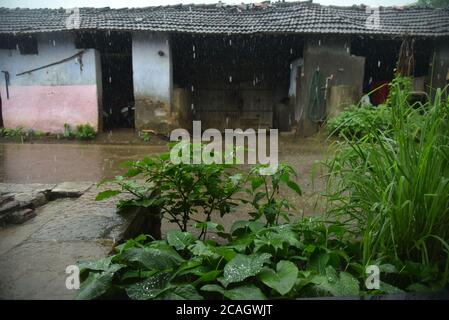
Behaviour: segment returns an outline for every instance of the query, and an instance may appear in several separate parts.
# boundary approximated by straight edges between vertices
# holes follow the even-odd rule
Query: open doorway
[[[202,120],[202,129],[215,128],[223,131],[227,129],[241,129],[276,128],[282,131],[290,131],[293,119],[295,100],[289,96],[289,91],[291,72],[295,61],[302,58],[303,38],[291,35],[198,35],[176,34],[172,36],[173,51],[173,77],[175,98],[179,90],[189,98],[190,105],[182,109],[190,109],[193,120]]]
[[[375,39],[358,37],[353,39],[351,46],[351,53],[358,56],[362,56],[366,57],[363,91],[364,95],[371,92],[370,101],[375,106],[386,102],[389,92],[389,88],[388,84],[392,81],[395,75],[401,45],[404,39],[400,38],[394,39]],[[431,41],[423,39],[413,40],[413,53],[414,61],[411,75],[413,78],[413,89],[417,92],[424,92],[429,81],[428,76],[430,72],[429,67],[429,63],[431,59],[432,45]]]
[[[97,42],[97,47],[100,53],[101,60],[102,80],[103,127],[105,131],[118,128],[134,128],[134,98],[132,66],[132,39],[130,33],[109,32],[98,35]]]

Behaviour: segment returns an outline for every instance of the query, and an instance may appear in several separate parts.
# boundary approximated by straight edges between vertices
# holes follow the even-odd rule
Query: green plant
[[[74,134],[77,139],[84,140],[90,140],[95,138],[96,134],[95,130],[89,123],[85,124],[77,125]],[[66,129],[66,126],[64,126],[64,129]],[[64,130],[64,134],[66,133]]]
[[[183,163],[175,164],[170,159],[170,154],[166,153],[152,158],[146,158],[140,161],[132,161],[124,164],[128,171],[124,176],[119,176],[112,180],[107,180],[102,183],[111,183],[119,188],[103,191],[97,196],[97,200],[102,200],[121,193],[131,194],[132,198],[118,201],[118,208],[131,207],[141,207],[145,208],[156,207],[160,208],[162,217],[178,225],[181,231],[187,231],[192,216],[198,213],[203,214],[205,220],[194,220],[197,228],[201,229],[201,236],[205,237],[208,231],[215,230],[217,226],[211,220],[212,213],[217,212],[222,216],[230,212],[237,204],[233,196],[241,189],[245,179],[242,174],[232,172],[233,166],[225,164],[197,164]],[[192,146],[188,146],[192,153]]]
[[[139,137],[145,142],[149,142],[151,139],[151,134],[148,132],[141,131],[140,133],[139,131]]]
[[[340,146],[334,158],[327,162],[329,173],[329,181],[328,196],[332,206],[331,213],[340,219],[345,219],[357,238],[361,237],[362,264],[366,265],[387,262],[396,265],[401,272],[401,283],[414,286],[441,288],[447,285],[449,273],[449,146],[449,133],[447,107],[447,101],[443,101],[441,89],[437,92],[434,100],[423,105],[418,104],[411,106],[409,102],[408,79],[397,78],[391,85],[391,93],[388,101],[392,111],[391,129],[387,134],[379,130],[371,131],[371,138],[355,142],[348,139]]]
[[[377,107],[371,106],[362,107],[356,106],[349,107],[349,109],[342,112],[335,117],[328,120],[327,124],[327,128],[330,134],[338,136],[342,138],[355,139],[359,139],[365,137],[370,134],[380,130],[387,134],[390,129],[391,131],[392,113],[391,108],[386,105],[381,105]]]
[[[12,128],[1,128],[1,135],[5,137],[15,138],[18,137],[22,137],[26,135],[25,130],[24,132],[24,127],[20,126],[18,126],[18,127],[14,129]]]
[[[96,262],[79,263],[80,275],[83,282],[77,299],[112,298],[118,297],[143,300],[150,299],[244,299],[289,298],[305,296],[356,295],[361,292],[359,280],[348,272],[347,267],[350,258],[342,250],[345,246],[341,225],[335,224],[329,225],[317,219],[305,219],[296,223],[269,227],[255,221],[236,221],[230,229],[229,243],[221,245],[213,241],[204,241],[198,240],[188,232],[170,231],[166,240],[154,241],[142,235],[117,247],[114,255]]]
[[[280,216],[289,222],[288,211],[292,207],[288,200],[283,198],[279,199],[280,186],[285,185],[299,195],[302,194],[301,190],[297,183],[291,180],[291,176],[297,177],[297,174],[291,166],[280,163],[275,173],[271,175],[261,174],[261,170],[267,169],[267,165],[257,165],[251,170],[250,177],[251,188],[245,190],[252,196],[252,201],[243,201],[246,203],[250,203],[256,211],[248,213],[256,220],[265,217],[267,225],[274,225],[279,223]]]
[[[74,135],[73,131],[72,131],[71,127],[68,123],[64,123],[64,126],[63,137],[69,139],[73,137]]]

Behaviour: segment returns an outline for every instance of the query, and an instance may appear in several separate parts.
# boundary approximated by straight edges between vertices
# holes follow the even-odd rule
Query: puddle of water
[[[163,146],[143,146],[109,145],[55,144],[0,144],[0,182],[19,183],[54,183],[66,181],[98,181],[104,178],[110,178],[125,171],[119,166],[123,161],[141,159],[145,156],[158,154],[168,150]]]

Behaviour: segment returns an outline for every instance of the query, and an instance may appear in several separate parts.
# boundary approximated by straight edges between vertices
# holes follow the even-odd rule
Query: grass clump
[[[422,104],[409,105],[409,92],[405,84],[410,80],[398,78],[392,83],[389,101],[391,112],[390,130],[386,132],[378,128],[370,131],[369,137],[355,141],[348,138],[341,144],[334,158],[327,162],[329,173],[329,184],[328,195],[331,202],[331,213],[344,220],[361,240],[362,265],[377,264],[387,261],[398,266],[401,271],[400,284],[426,287],[441,288],[447,284],[449,272],[449,150],[448,101],[444,101],[442,91],[438,90],[433,101]]]

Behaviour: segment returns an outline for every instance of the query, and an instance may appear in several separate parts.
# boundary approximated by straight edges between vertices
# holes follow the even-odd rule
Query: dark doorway
[[[362,56],[366,57],[364,83],[363,90],[365,94],[372,92],[370,97],[371,101],[375,106],[384,103],[388,97],[389,89],[388,83],[394,78],[401,45],[403,39],[376,39],[357,37],[351,42],[351,53],[358,56]],[[414,40],[414,48],[413,52],[415,61],[412,73],[414,80],[415,91],[424,91],[426,79],[429,73],[429,63],[432,50],[432,43],[427,40],[419,40]]]
[[[201,120],[203,129],[216,128],[220,130],[240,128],[244,130],[248,128],[277,128],[283,131],[290,131],[295,101],[289,97],[289,87],[292,62],[302,57],[303,39],[292,35],[228,35],[224,36],[208,35],[195,35],[177,34],[172,37],[173,51],[173,79],[175,92],[181,90],[188,93],[191,101],[192,119]]]
[[[108,32],[98,36],[97,41],[97,47],[100,52],[101,59],[102,81],[103,92],[102,96],[103,114],[103,126],[104,130],[109,130],[115,128],[134,128],[134,102],[132,64],[132,39],[129,33]]]

